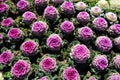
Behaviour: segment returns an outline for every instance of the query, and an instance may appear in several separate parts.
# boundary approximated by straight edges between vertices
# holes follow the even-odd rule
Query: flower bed
[[[120,24],[119,7],[117,3],[112,4],[113,0],[109,1],[110,0],[83,0],[84,2],[77,0],[0,0],[0,80],[120,80],[120,61],[119,63],[120,57]],[[114,1],[117,2],[117,0]]]

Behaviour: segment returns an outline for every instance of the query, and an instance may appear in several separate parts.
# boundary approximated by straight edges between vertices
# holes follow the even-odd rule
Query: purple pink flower
[[[77,2],[75,5],[76,10],[85,10],[87,6],[84,2]]]
[[[71,67],[66,67],[68,68],[65,68],[62,74],[62,76],[63,80],[80,80],[80,77],[78,72],[75,68]]]
[[[74,14],[75,11],[73,3],[69,1],[64,1],[62,5],[61,6],[61,10],[66,14],[71,14],[69,15]]]
[[[3,64],[7,64],[12,60],[14,56],[12,52],[9,50],[5,50],[7,51],[3,51],[0,55],[0,63]]]
[[[92,15],[97,16],[99,16],[102,12],[101,8],[97,6],[93,6],[95,7],[92,7],[90,11]]]
[[[46,58],[43,58],[39,64],[40,67],[43,71],[48,72],[53,72],[56,68],[56,60],[54,58],[48,57],[44,57]]]
[[[109,12],[105,14],[106,18],[110,21],[114,22],[117,21],[117,15],[112,12]]]
[[[9,10],[9,6],[5,3],[0,3],[0,14],[5,12]]]
[[[120,49],[120,37],[118,37],[114,39],[114,43],[117,49]]]
[[[49,2],[49,0],[35,0],[35,5],[40,7],[44,7],[42,8],[46,7]]]
[[[95,18],[93,21],[93,24],[96,30],[101,31],[105,31],[107,29],[108,25],[107,21],[103,18],[101,17],[97,17],[99,18]]]
[[[108,32],[110,32],[110,34],[115,35],[119,35],[120,33],[120,24],[114,24],[110,26]]]
[[[60,49],[62,45],[62,41],[61,37],[57,34],[52,34],[48,37],[47,41],[47,45],[50,50],[60,50]]]
[[[32,24],[32,32],[36,35],[41,35],[47,31],[48,27],[48,26],[45,22],[39,21],[35,22]]]
[[[49,20],[53,20],[57,18],[58,18],[58,14],[59,14],[57,9],[53,6],[47,6],[44,11],[44,17]]]
[[[38,18],[36,16],[33,12],[27,11],[21,16],[23,17],[23,21],[27,24],[31,24],[31,23]]]
[[[112,47],[112,42],[109,37],[105,36],[100,36],[96,39],[95,44],[100,51],[102,52],[106,52],[110,51],[110,50]]]
[[[106,55],[96,55],[93,60],[92,65],[93,63],[93,67],[97,68],[96,69],[101,71],[106,69],[108,65],[108,61]]]
[[[17,6],[20,11],[24,12],[28,10],[29,10],[29,6],[30,6],[29,2],[25,0],[20,0],[19,2],[18,0]]]
[[[93,35],[93,33],[92,29],[86,26],[84,27],[83,27],[79,29],[78,30],[78,34],[79,38],[83,41],[87,41],[91,39],[92,39]]]
[[[20,60],[16,62],[13,66],[11,70],[12,75],[17,78],[19,79],[23,78],[29,73],[30,69],[30,65],[27,61],[23,60]]]
[[[0,3],[7,1],[8,0],[0,0]]]
[[[106,79],[109,80],[120,80],[120,74],[118,73],[113,73]]]
[[[115,67],[115,68],[120,70],[120,55],[116,55],[113,59],[113,64]]]
[[[21,48],[22,51],[25,55],[29,56],[35,54],[38,48],[38,44],[34,41],[32,40],[28,40],[24,42],[23,41]]]
[[[8,36],[10,40],[19,40],[22,36],[22,31],[18,28],[11,28],[8,33]]]
[[[37,80],[50,80],[49,77],[45,76],[43,77],[42,77],[39,79]]]
[[[11,18],[6,18],[2,20],[1,25],[5,27],[8,27],[13,26],[14,22],[15,21]]]
[[[87,23],[90,19],[90,15],[85,11],[81,11],[83,12],[79,12],[77,16],[77,21],[80,23]]]
[[[52,0],[52,2],[56,4],[60,4],[64,2],[64,0]]]
[[[96,77],[92,76],[91,76],[86,80],[98,80]]]
[[[76,44],[76,45],[72,47],[70,55],[77,63],[84,63],[88,60],[90,56],[90,52],[86,45],[82,44]]]
[[[67,20],[63,22],[60,27],[62,32],[69,34],[73,32],[75,28],[73,23],[69,21],[68,22]]]

